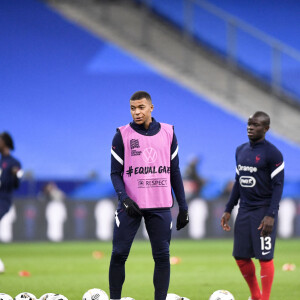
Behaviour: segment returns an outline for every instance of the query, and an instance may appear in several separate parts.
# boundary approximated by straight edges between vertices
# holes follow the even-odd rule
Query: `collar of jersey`
[[[260,145],[264,145],[266,142],[266,141],[264,138],[262,141],[253,143],[249,141],[249,143],[250,147],[254,148],[260,146]]]
[[[150,136],[152,136],[156,134],[160,131],[160,123],[158,122],[153,118],[152,117],[152,121],[150,124],[148,129],[145,129],[144,125],[142,124],[140,125],[135,123],[134,121],[130,123],[130,125],[134,130],[140,134]]]

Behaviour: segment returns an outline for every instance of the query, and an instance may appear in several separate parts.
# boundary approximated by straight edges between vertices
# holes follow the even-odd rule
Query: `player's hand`
[[[11,171],[13,175],[17,175],[17,174],[20,169],[19,167],[15,166],[16,167],[12,167]]]
[[[221,218],[221,227],[222,227],[224,231],[230,231],[231,229],[231,228],[228,223],[230,219],[231,215],[230,213],[226,212],[224,212]]]
[[[185,227],[189,222],[189,218],[188,211],[186,210],[179,210],[179,212],[177,218],[176,229],[179,230]]]
[[[260,227],[259,225],[258,230],[261,230],[261,235],[262,237],[266,237],[270,235],[273,229],[274,225],[274,218],[269,216],[265,216],[261,222]]]
[[[137,203],[132,200],[133,199],[127,198],[123,201],[123,203],[122,204],[125,209],[125,210],[129,217],[136,218],[142,216],[142,213]]]

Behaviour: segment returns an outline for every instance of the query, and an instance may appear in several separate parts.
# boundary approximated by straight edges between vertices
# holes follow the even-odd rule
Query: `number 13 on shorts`
[[[262,254],[265,255],[269,253],[271,249],[272,248],[271,237],[260,237],[261,242],[261,246]],[[264,250],[269,251],[269,252],[263,252],[266,251]]]

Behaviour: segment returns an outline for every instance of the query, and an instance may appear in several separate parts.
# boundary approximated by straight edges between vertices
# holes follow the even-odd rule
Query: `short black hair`
[[[14,144],[13,140],[11,136],[8,132],[2,132],[0,135],[0,139],[1,137],[4,142],[6,146],[12,150],[14,150]]]
[[[131,97],[130,100],[132,101],[136,100],[140,100],[144,98],[145,98],[152,103],[152,100],[150,94],[144,91],[139,91],[135,92]]]
[[[254,113],[252,117],[262,117],[264,125],[266,126],[270,126],[270,116],[266,113],[262,111],[258,111]]]

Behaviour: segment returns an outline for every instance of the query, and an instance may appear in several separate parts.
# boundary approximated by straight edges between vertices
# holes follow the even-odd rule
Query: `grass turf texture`
[[[6,267],[6,272],[0,275],[0,291],[14,296],[21,292],[26,291],[33,293],[38,297],[47,292],[54,292],[63,294],[70,300],[81,299],[84,292],[91,288],[98,287],[108,292],[108,275],[111,247],[111,243],[95,242],[66,242],[57,244],[51,243],[16,243],[0,245],[0,256]],[[232,240],[204,240],[200,241],[182,240],[173,240],[171,244],[171,256],[177,256],[182,259],[180,264],[171,266],[171,281],[169,291],[194,300],[207,300],[212,292],[218,289],[226,289],[233,293],[236,300],[248,299],[249,291],[231,255],[232,245]],[[271,298],[273,300],[300,299],[300,240],[278,240],[275,252],[275,278]],[[152,280],[154,263],[152,259],[150,245],[148,241],[135,241],[126,265],[126,278],[122,296],[129,296],[139,300],[153,300],[153,287]],[[285,272],[281,270],[284,263],[294,263],[298,268],[292,272]],[[18,274],[20,270],[26,270],[31,273],[31,277],[20,277]],[[92,254],[95,250],[103,252],[104,256],[99,259],[95,259]],[[257,273],[259,277],[259,266],[256,260]]]

